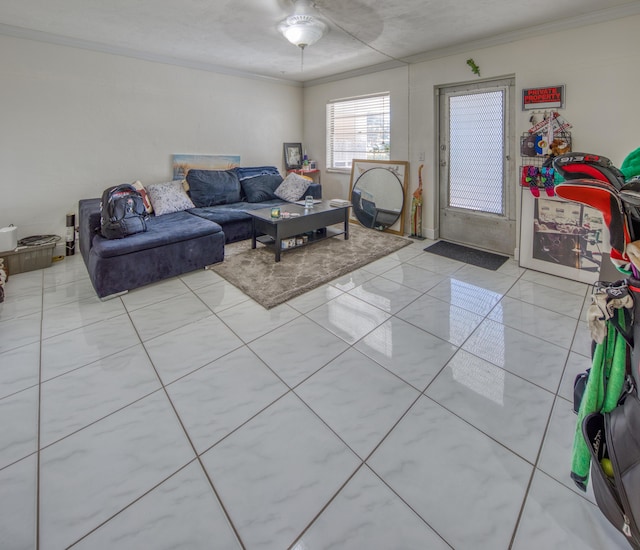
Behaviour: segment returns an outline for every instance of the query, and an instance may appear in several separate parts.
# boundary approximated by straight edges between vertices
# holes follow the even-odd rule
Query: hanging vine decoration
[[[466,62],[469,67],[470,67],[472,72],[477,75],[480,76],[480,69],[479,67],[472,58],[471,58],[466,61]]]

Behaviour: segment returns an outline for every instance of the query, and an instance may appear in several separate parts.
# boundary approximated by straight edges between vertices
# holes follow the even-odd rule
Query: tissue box
[[[17,245],[17,227],[13,226],[6,227],[0,228],[0,251],[11,251],[16,249]]]

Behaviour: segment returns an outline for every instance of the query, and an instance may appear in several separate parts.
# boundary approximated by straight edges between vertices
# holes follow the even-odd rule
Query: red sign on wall
[[[522,95],[523,101],[522,106],[523,110],[554,108],[564,108],[565,86],[560,84],[559,86],[551,86],[538,88],[522,89]]]

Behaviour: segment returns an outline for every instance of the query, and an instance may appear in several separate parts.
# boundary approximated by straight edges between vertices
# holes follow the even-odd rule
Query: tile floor
[[[11,276],[0,312],[0,548],[5,549],[295,549],[588,549],[628,548],[593,503],[593,493],[580,494],[568,476],[575,421],[571,403],[573,377],[589,365],[589,336],[583,318],[590,290],[586,285],[519,268],[512,260],[495,273],[422,252],[424,242],[417,243],[267,312],[211,271],[197,271],[102,303],[96,298],[79,255],[45,269]]]

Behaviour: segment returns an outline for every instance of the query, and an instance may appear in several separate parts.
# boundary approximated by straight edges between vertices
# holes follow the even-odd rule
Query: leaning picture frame
[[[352,166],[349,195],[352,205],[349,222],[399,235],[404,235],[404,220],[406,196],[408,183],[409,165],[408,161],[353,159]],[[354,194],[354,189],[369,176],[373,176],[361,191]],[[380,173],[389,174],[395,177],[380,178]],[[384,188],[391,183],[391,188]]]
[[[610,251],[608,230],[601,213],[590,207],[556,197],[534,198],[532,194],[523,189],[522,198],[521,231],[519,257],[519,266],[592,285],[598,280],[602,262],[608,258]]]
[[[300,169],[302,166],[303,155],[302,150],[302,143],[284,143],[284,157],[285,167],[287,171],[291,170]]]

